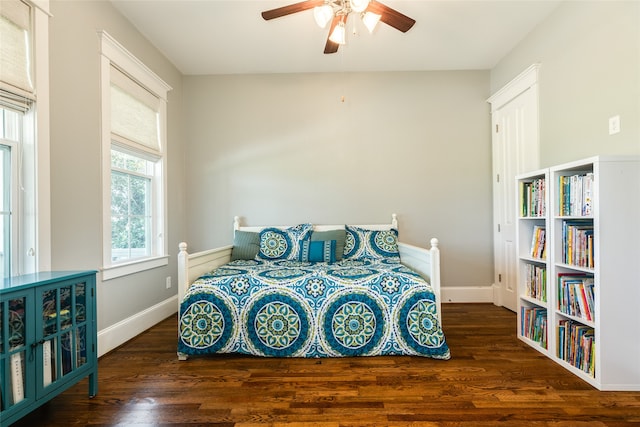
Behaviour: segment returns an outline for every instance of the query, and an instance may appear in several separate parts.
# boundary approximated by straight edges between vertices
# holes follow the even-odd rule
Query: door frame
[[[509,291],[500,276],[507,273],[503,269],[509,257],[502,253],[502,236],[500,232],[500,225],[502,221],[500,208],[504,203],[500,196],[501,192],[497,188],[500,179],[515,179],[515,177],[500,176],[502,170],[497,160],[497,142],[499,137],[497,128],[500,109],[528,90],[532,90],[534,108],[527,112],[529,120],[534,123],[531,137],[525,141],[533,145],[524,150],[528,153],[536,153],[535,159],[528,159],[532,170],[539,167],[540,159],[539,124],[539,104],[538,81],[540,64],[536,63],[530,66],[494,94],[487,100],[491,105],[492,153],[493,210],[493,234],[494,242],[493,246],[494,262],[493,304],[508,307],[513,304],[508,304]],[[522,167],[522,153],[515,153],[518,162],[517,166]],[[526,172],[525,170],[517,170],[516,174]],[[516,260],[516,253],[510,258]],[[515,270],[518,266],[510,266]],[[516,212],[516,205],[512,209]]]

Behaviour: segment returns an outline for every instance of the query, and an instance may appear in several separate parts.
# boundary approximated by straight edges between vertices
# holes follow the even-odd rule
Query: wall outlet
[[[620,132],[620,117],[621,116],[618,115],[611,117],[609,119],[609,135],[611,135],[616,134]]]
[[[171,276],[167,276],[166,279],[166,289],[170,289],[172,285],[171,282]]]

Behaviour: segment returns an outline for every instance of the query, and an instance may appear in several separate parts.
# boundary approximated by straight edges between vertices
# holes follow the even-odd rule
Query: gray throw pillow
[[[252,232],[236,230],[234,235],[234,239],[231,260],[253,260],[258,254],[260,246],[260,240],[259,233],[255,232]]]

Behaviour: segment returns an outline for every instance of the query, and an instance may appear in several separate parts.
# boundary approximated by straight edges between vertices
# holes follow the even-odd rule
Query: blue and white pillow
[[[398,239],[398,233],[396,229],[386,230],[369,230],[346,225],[346,236],[344,254],[344,259],[364,259],[368,258],[379,259],[395,259],[399,260]]]
[[[300,255],[300,261],[307,262],[325,262],[332,263],[336,262],[336,252],[337,244],[336,240],[324,241],[320,241],[304,240],[302,244]]]
[[[269,260],[299,260],[302,242],[310,239],[312,228],[312,224],[301,224],[287,229],[269,228],[263,229],[260,233],[258,259]]]

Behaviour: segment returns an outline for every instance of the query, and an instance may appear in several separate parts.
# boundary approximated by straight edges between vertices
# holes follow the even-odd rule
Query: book
[[[11,379],[13,398],[13,403],[16,404],[24,399],[24,375],[23,356],[21,352],[11,354],[10,363],[11,361]]]
[[[542,259],[546,254],[546,231],[544,227],[535,225],[533,229],[532,236],[530,254],[533,258],[537,258]]]
[[[578,323],[570,320],[563,319],[558,321],[557,352],[558,357],[564,360],[573,366],[595,377],[595,337],[593,328]]]
[[[590,321],[594,321],[594,280],[592,276],[586,274],[566,273],[558,273],[558,301],[557,306],[558,310],[565,314]]]
[[[544,348],[547,348],[547,309],[536,307],[522,307],[521,309],[521,335],[538,343]]]
[[[594,237],[593,223],[589,221],[579,220],[572,221],[566,220],[562,224],[562,262],[566,264],[582,267],[591,268],[595,268],[594,247],[593,241]]]
[[[592,209],[594,192],[593,188],[594,184],[594,174],[591,172],[587,172],[568,176],[559,176],[558,181],[558,214],[561,216],[591,216],[593,213]]]
[[[51,384],[53,379],[52,374],[52,367],[56,365],[52,365],[52,340],[48,340],[43,343],[43,386],[45,387],[50,384]]]
[[[520,181],[521,211],[520,213],[522,217],[541,217],[545,215],[546,208],[545,203],[546,186],[545,179],[539,178],[528,182]]]
[[[547,284],[546,269],[544,266],[540,266],[533,264],[525,264],[524,269],[524,278],[526,286],[526,295],[544,302],[547,302]]]
[[[72,340],[71,333],[69,332],[61,335],[61,352],[62,374],[63,376],[72,371],[73,368],[72,363]]]

